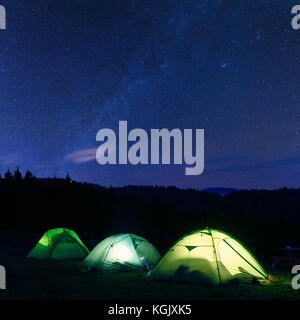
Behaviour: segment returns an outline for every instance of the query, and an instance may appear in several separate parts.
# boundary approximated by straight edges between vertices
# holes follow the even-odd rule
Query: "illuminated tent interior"
[[[253,255],[238,241],[231,236],[221,231],[207,228],[201,230],[197,230],[179,239],[161,259],[156,266],[148,275],[149,278],[158,279],[165,279],[196,282],[219,285],[233,281],[250,281],[254,279],[266,279],[268,274]]]
[[[100,242],[90,253],[83,262],[84,266],[90,269],[115,270],[150,270],[156,264],[160,257],[160,255],[153,245],[145,239],[139,236],[131,234],[118,234],[109,237]]]
[[[64,228],[56,228],[47,231],[32,250],[27,256],[28,258],[47,259],[65,259],[80,258],[84,259],[88,255],[89,251],[74,231]]]

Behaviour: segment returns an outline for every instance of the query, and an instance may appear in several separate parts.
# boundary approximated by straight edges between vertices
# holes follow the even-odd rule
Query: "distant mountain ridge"
[[[247,189],[241,189],[221,187],[213,187],[205,188],[200,190],[190,188],[188,189],[181,189],[174,186],[167,186],[169,187],[161,186],[147,186],[131,185],[127,185],[129,186],[117,187],[112,187],[114,190],[118,190],[120,193],[122,189],[127,192],[131,193],[130,190],[133,191],[146,192],[150,190],[170,190],[179,192],[181,191],[185,192],[187,191],[195,193],[202,192],[207,192],[224,196],[229,194],[233,192],[244,191]],[[97,190],[105,189],[106,187],[99,185],[100,184],[89,183],[83,182],[85,183],[80,183],[86,186],[90,186]],[[39,178],[39,179],[42,183],[46,183],[52,180],[54,180],[50,178]],[[54,179],[57,183],[62,183],[66,180],[62,178],[54,178]]]
[[[222,195],[227,195],[233,192],[236,192],[241,191],[241,190],[233,188],[225,188],[217,187],[213,187],[211,188],[207,188],[200,190],[204,192],[216,193]]]

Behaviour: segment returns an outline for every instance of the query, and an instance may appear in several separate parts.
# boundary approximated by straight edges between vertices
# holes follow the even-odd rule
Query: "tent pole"
[[[215,245],[213,237],[211,230],[210,228],[209,230],[210,234],[211,234],[213,246],[215,255],[216,263],[218,272],[219,280],[220,284],[222,284],[222,279],[221,279],[219,267],[217,254],[216,251]]]

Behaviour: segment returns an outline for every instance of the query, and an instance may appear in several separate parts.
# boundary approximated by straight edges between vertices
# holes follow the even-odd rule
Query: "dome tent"
[[[64,228],[56,228],[47,231],[32,250],[27,256],[28,258],[47,259],[61,259],[84,258],[88,255],[89,251],[74,231]]]
[[[233,281],[247,281],[255,279],[266,279],[268,274],[256,259],[240,242],[224,232],[213,229],[208,228],[197,230],[179,239],[161,259],[156,266],[148,275],[149,278],[158,279],[165,279],[196,282],[219,285]]]
[[[142,237],[132,234],[118,234],[109,237],[100,242],[90,253],[83,262],[83,265],[89,269],[116,270],[149,270],[156,264],[160,257],[160,255],[153,245]]]

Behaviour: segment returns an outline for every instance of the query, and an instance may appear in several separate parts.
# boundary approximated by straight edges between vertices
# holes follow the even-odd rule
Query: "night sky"
[[[175,185],[182,188],[228,187],[255,188],[300,187],[300,30],[296,31],[291,28],[291,8],[300,1],[274,0],[148,0],[0,0],[7,12],[7,30],[0,30],[0,163],[2,176],[8,167],[13,171],[18,165],[24,173],[28,169],[39,177],[64,177],[67,171],[74,180],[117,186],[132,184],[147,185]],[[96,132],[102,128],[111,128],[117,131],[119,120],[127,120],[129,129],[142,128],[148,131],[152,128],[194,128],[205,129],[205,172],[198,176],[184,176],[185,165],[114,165],[100,166],[95,159],[95,149],[100,145],[96,140]]]

